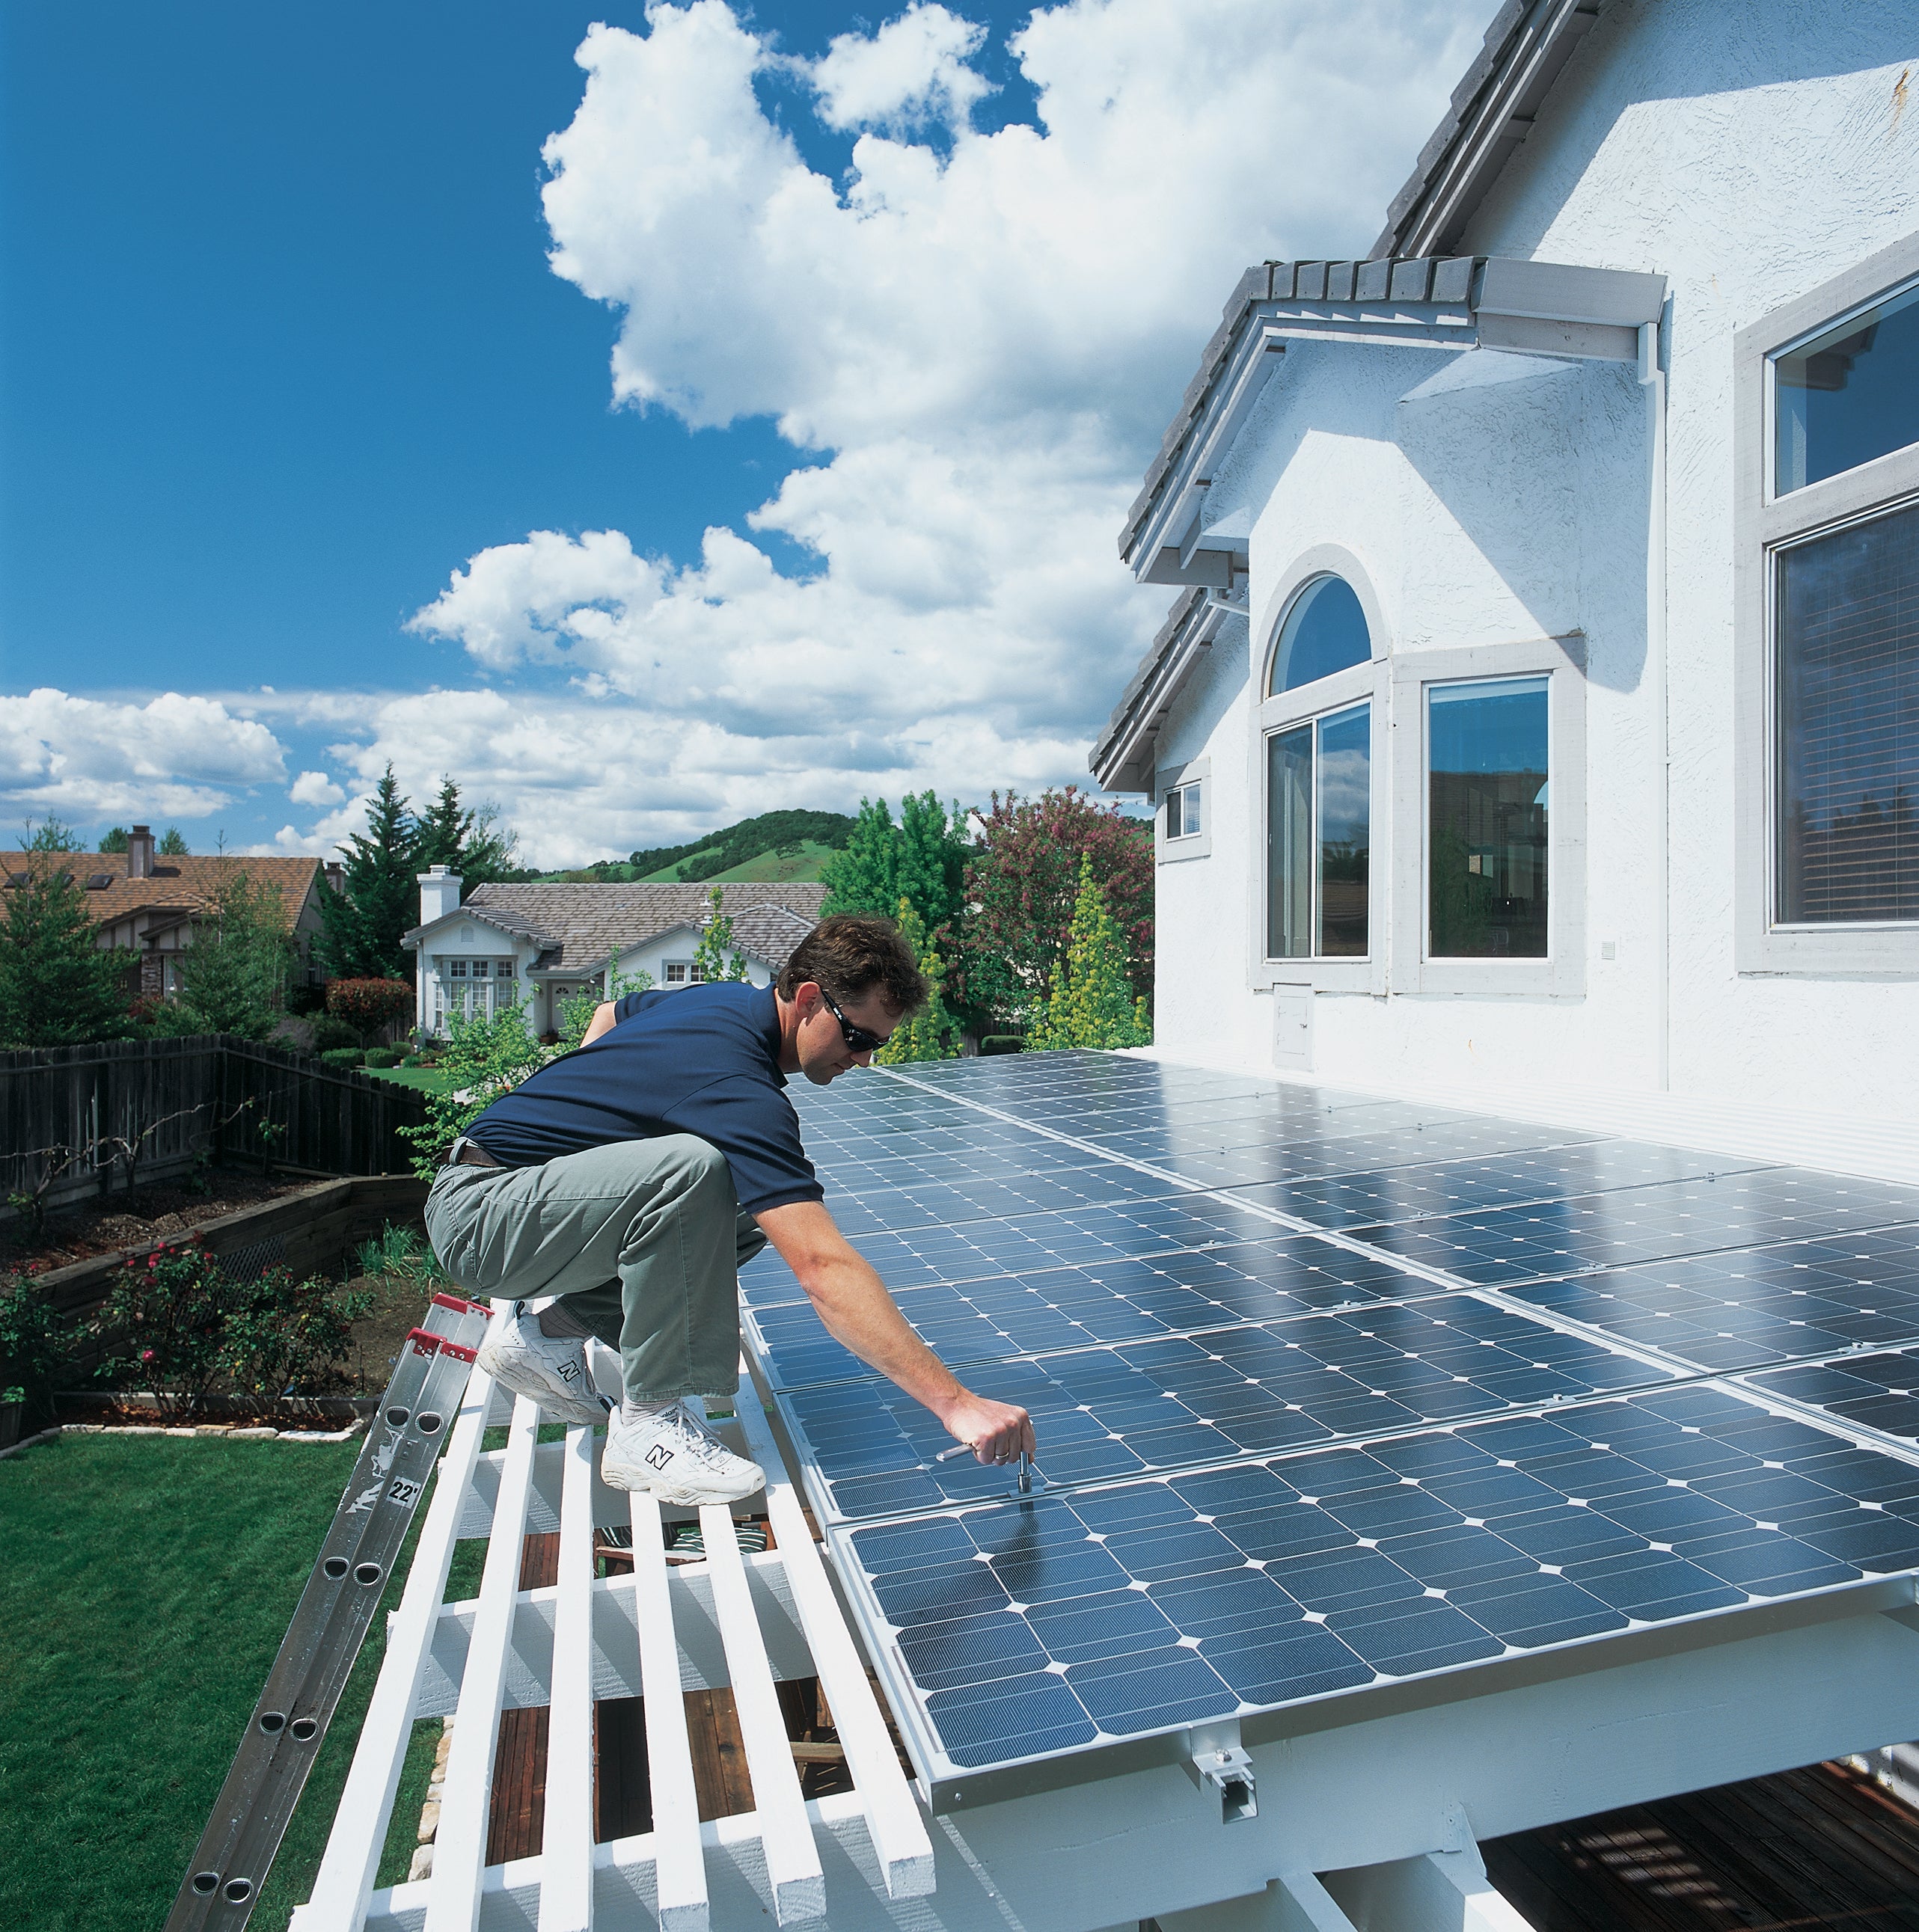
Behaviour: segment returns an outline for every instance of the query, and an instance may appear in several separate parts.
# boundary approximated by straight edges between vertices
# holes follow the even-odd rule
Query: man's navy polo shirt
[[[698,1136],[728,1159],[740,1210],[753,1214],[797,1201],[822,1199],[823,1190],[805,1153],[779,1065],[780,1032],[774,992],[738,982],[716,982],[627,995],[617,1002],[614,1028],[590,1046],[549,1063],[485,1110],[469,1131],[486,1154],[506,1166],[526,1166],[618,1141],[681,1133]]]

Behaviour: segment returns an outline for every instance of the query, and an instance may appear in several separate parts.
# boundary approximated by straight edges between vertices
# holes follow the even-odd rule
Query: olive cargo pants
[[[425,1211],[434,1252],[451,1278],[471,1294],[505,1299],[564,1297],[567,1312],[621,1355],[626,1398],[651,1401],[735,1391],[740,1352],[737,1270],[766,1244],[756,1222],[738,1210],[729,1167],[719,1151],[695,1136],[679,1135],[614,1142],[526,1168],[447,1165],[434,1180]]]

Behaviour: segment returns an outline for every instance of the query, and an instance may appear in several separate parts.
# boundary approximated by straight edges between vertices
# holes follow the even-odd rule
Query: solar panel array
[[[887,1282],[908,1321],[972,1389],[1029,1408],[1039,1440],[1040,1492],[1013,1495],[1005,1470],[937,1456],[950,1441],[930,1416],[829,1337],[788,1270],[769,1251],[742,1274],[748,1340],[924,1769],[935,1777],[1012,1764],[1663,1623],[1919,1568],[1919,1192],[1884,1184],[1119,1056],[1058,1053],[871,1071],[794,1096],[835,1216]]]

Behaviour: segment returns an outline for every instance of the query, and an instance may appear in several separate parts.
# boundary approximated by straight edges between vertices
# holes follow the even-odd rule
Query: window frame
[[[1919,234],[1899,241],[1737,332],[1734,339],[1734,968],[1741,976],[1901,977],[1919,974],[1919,923],[1787,926],[1777,923],[1779,763],[1775,559],[1782,550],[1919,502],[1919,445],[1910,446],[1780,495],[1773,490],[1774,390],[1770,359],[1919,275]]]
[[[1211,856],[1214,800],[1209,757],[1201,757],[1179,765],[1163,768],[1156,773],[1154,796],[1155,860],[1159,865]],[[1198,832],[1170,837],[1165,829],[1165,804],[1169,792],[1196,785],[1200,790],[1200,824]]]
[[[1302,552],[1278,580],[1260,624],[1250,631],[1254,725],[1248,742],[1248,797],[1254,802],[1251,816],[1248,922],[1249,984],[1256,992],[1285,988],[1384,995],[1388,986],[1392,895],[1388,889],[1392,846],[1390,694],[1391,635],[1368,572],[1361,560],[1343,546],[1323,543]],[[1349,710],[1363,701],[1371,705],[1368,957],[1272,960],[1266,956],[1270,859],[1268,850],[1267,741],[1277,732]],[[1372,654],[1369,661],[1275,696],[1265,697],[1281,633],[1298,596],[1311,582],[1327,575],[1341,576],[1357,596],[1366,620]]]
[[[1393,785],[1394,852],[1391,983],[1395,993],[1559,999],[1582,999],[1587,990],[1587,792],[1585,638],[1576,632],[1560,637],[1409,653],[1395,660],[1392,667],[1394,735],[1402,742],[1401,766]],[[1544,958],[1430,958],[1427,952],[1429,926],[1428,844],[1430,820],[1428,686],[1536,678],[1548,677],[1548,950]]]

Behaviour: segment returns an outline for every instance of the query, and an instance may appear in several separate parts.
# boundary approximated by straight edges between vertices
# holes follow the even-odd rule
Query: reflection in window
[[[1777,683],[1779,732],[1779,918],[1785,924],[1919,920],[1919,508],[1910,508],[1782,550],[1777,558]]]
[[[1429,958],[1545,958],[1548,953],[1548,680],[1544,676],[1431,686],[1428,690]]]
[[[1915,282],[1797,347],[1773,356],[1775,404],[1774,494],[1780,496],[1919,442],[1919,284]]]
[[[1365,958],[1368,952],[1371,706],[1364,705],[1275,734],[1268,740],[1269,871],[1268,956],[1271,958]]]
[[[1168,788],[1164,799],[1164,837],[1168,840],[1197,836],[1201,830],[1202,781],[1194,780],[1179,787]]]
[[[1293,604],[1274,650],[1268,695],[1277,695],[1368,662],[1372,654],[1369,632],[1357,596],[1345,580],[1330,574],[1309,582]]]

